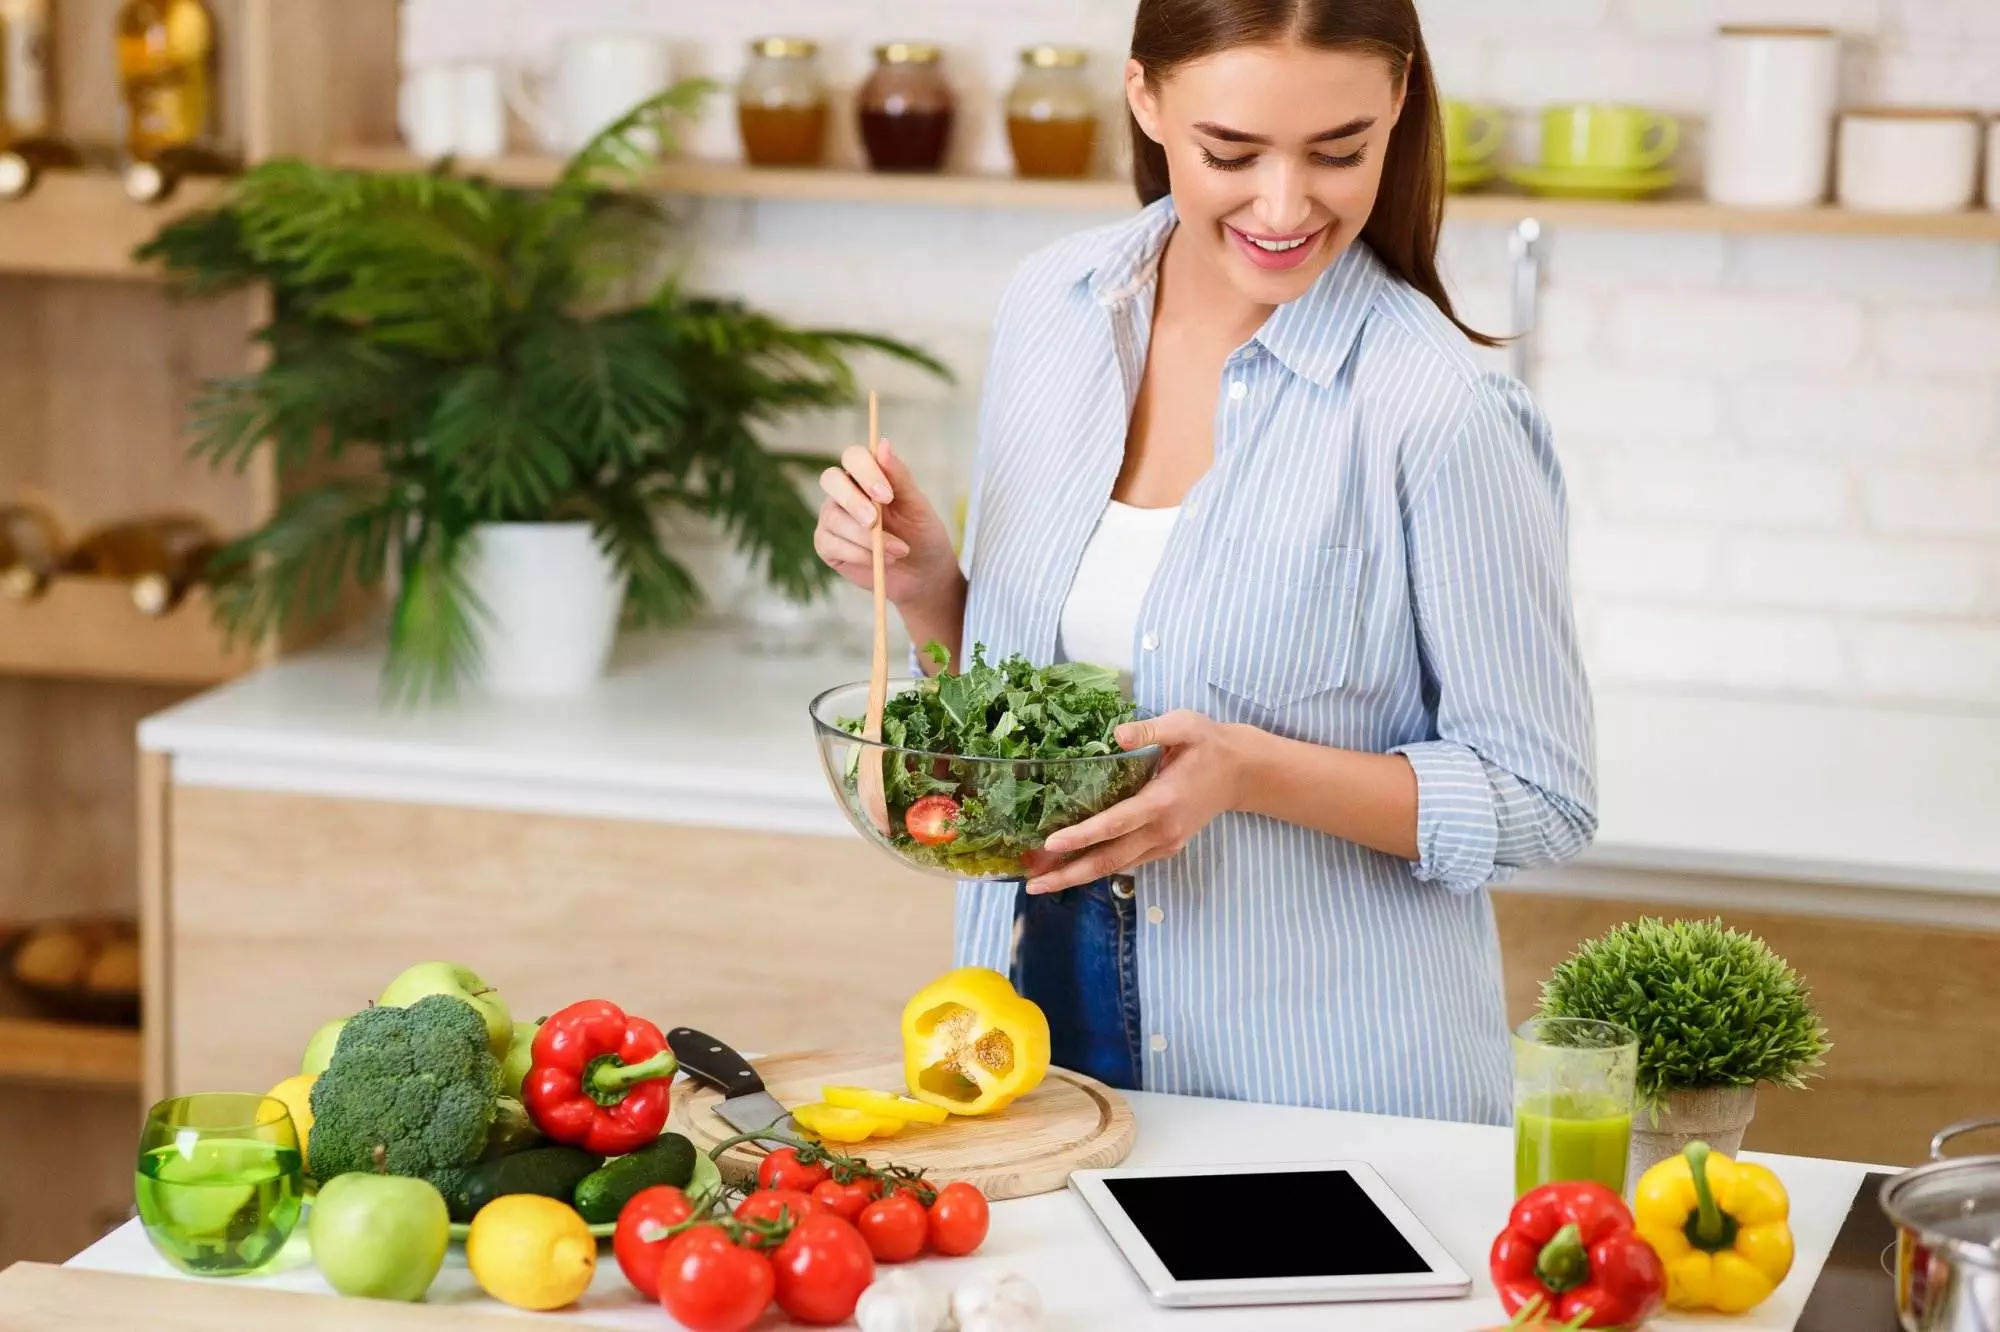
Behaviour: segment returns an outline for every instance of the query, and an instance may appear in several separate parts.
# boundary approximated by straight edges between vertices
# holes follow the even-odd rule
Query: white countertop
[[[911,1269],[946,1287],[979,1270],[1013,1270],[1033,1281],[1043,1297],[1050,1332],[1137,1332],[1144,1329],[1323,1329],[1338,1322],[1361,1332],[1473,1332],[1507,1322],[1487,1276],[1487,1254],[1512,1205],[1513,1145],[1509,1129],[1129,1092],[1139,1132],[1129,1166],[1352,1159],[1370,1163],[1473,1279],[1473,1293],[1465,1299],[1261,1309],[1163,1310],[1153,1307],[1125,1261],[1078,1198],[1066,1190],[994,1205],[990,1235],[980,1252],[966,1259],[921,1261]],[[1745,1153],[1776,1170],[1790,1195],[1797,1254],[1792,1272],[1768,1302],[1728,1323],[1733,1332],[1790,1332],[1868,1167],[1850,1163]],[[594,1326],[660,1329],[672,1323],[628,1287],[606,1249],[592,1287],[578,1307],[542,1318]],[[131,1221],[73,1259],[69,1266],[186,1280],[154,1253],[138,1224]],[[294,1242],[273,1274],[236,1279],[246,1284],[330,1295],[301,1243]],[[433,1302],[498,1308],[477,1289],[455,1245],[428,1297]],[[1663,1329],[1714,1328],[1715,1319],[1661,1314],[1651,1325]],[[1295,1219],[1311,1225],[1310,1208]]]
[[[866,677],[863,657],[754,658],[719,631],[690,631],[624,644],[604,684],[583,698],[524,704],[473,696],[446,708],[394,713],[378,702],[379,648],[363,640],[302,655],[145,720],[139,731],[143,749],[173,754],[176,783],[686,823],[807,834],[852,835],[824,783],[806,709],[824,688]],[[2000,717],[1602,688],[1597,695],[1601,829],[1578,866],[1864,887],[1877,899],[1928,898],[1982,912],[2000,908]]]

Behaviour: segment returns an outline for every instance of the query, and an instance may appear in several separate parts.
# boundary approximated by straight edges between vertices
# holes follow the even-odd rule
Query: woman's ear
[[[1131,112],[1144,133],[1156,143],[1163,143],[1157,95],[1149,84],[1142,64],[1137,59],[1128,59],[1125,68],[1125,89]]]

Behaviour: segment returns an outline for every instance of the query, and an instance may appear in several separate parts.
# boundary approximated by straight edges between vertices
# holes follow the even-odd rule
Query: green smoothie
[[[1530,1098],[1515,1111],[1516,1164],[1515,1173],[1517,1198],[1539,1185],[1557,1181],[1594,1180],[1623,1196],[1631,1129],[1631,1109],[1603,1099],[1560,1095]]]

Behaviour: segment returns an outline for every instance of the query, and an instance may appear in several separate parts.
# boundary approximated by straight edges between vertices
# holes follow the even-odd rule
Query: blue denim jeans
[[[1142,1083],[1141,1028],[1136,968],[1136,912],[1129,882],[1102,880],[1084,886],[1044,895],[1018,894],[1016,912],[1019,937],[1012,979],[1017,990],[1042,1008],[1050,1024],[1052,1062],[1057,1066],[1086,1074],[1118,1089],[1138,1089]]]

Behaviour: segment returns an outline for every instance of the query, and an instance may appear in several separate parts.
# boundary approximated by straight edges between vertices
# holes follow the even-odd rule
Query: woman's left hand
[[[1219,815],[1238,807],[1245,764],[1239,729],[1227,726],[1195,711],[1177,711],[1119,728],[1115,739],[1127,752],[1159,744],[1165,751],[1158,774],[1140,793],[1099,815],[1049,837],[1044,852],[1052,860],[1083,852],[1065,863],[1053,864],[1028,882],[1026,891],[1039,894],[1077,887],[1179,853],[1191,839]]]

